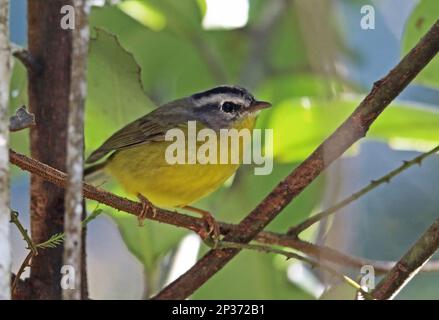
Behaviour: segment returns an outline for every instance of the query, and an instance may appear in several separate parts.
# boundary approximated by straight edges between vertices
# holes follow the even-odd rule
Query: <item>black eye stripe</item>
[[[232,102],[227,101],[223,103],[221,107],[224,112],[228,113],[232,113],[238,111],[241,107],[240,105]]]

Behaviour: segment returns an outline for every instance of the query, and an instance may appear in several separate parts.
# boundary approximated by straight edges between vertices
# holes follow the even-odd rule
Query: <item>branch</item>
[[[385,261],[375,261],[349,256],[331,248],[320,246],[286,235],[270,232],[261,232],[254,240],[264,244],[278,245],[295,249],[315,258],[324,259],[339,265],[357,268],[360,268],[366,264],[374,266],[376,273],[388,272],[393,266],[395,262]],[[66,187],[66,174],[49,166],[10,150],[10,161],[22,169],[37,175],[50,182],[62,188]],[[95,200],[116,209],[138,216],[142,210],[142,205],[140,204],[86,184],[83,184],[83,190],[84,196],[89,199]],[[188,229],[198,233],[208,232],[203,219],[156,208],[156,215],[148,215],[147,218],[153,220]],[[229,233],[237,231],[237,225],[219,222],[221,234],[225,235]],[[439,262],[433,262],[424,266],[423,271],[439,271]],[[95,210],[83,223],[87,223],[97,215],[99,211]],[[37,245],[39,248],[44,242]]]
[[[437,21],[422,39],[418,43],[400,62],[389,74],[375,83],[371,91],[360,104],[350,117],[303,162],[272,191],[248,216],[243,219],[236,230],[226,235],[224,241],[245,243],[249,242],[259,233],[297,196],[325,169],[357,141],[365,136],[370,126],[381,113],[385,109],[428,63],[437,53],[439,49],[439,21]],[[154,299],[185,299],[217,272],[223,268],[235,255],[239,253],[241,249],[221,249],[219,250],[211,250],[204,256],[188,271],[177,279],[156,295]]]
[[[67,136],[69,107],[69,98],[71,83],[71,68],[72,30],[67,29],[71,26],[66,23],[66,28],[60,24],[61,15],[59,10],[65,5],[73,5],[73,0],[57,0],[55,1],[27,1],[27,42],[29,55],[39,62],[42,68],[27,67],[27,91],[29,111],[35,114],[36,125],[30,128],[29,137],[29,146],[32,157],[61,170],[66,171]],[[36,176],[31,174],[30,181],[30,220],[32,241],[36,243],[42,242],[53,234],[64,231],[64,191]],[[63,290],[61,285],[62,275],[60,271],[63,265],[63,249],[61,245],[55,249],[43,251],[32,259],[32,268],[29,281],[32,285],[32,299],[41,299],[54,300],[61,299]]]
[[[408,282],[419,272],[422,267],[432,256],[437,250],[439,246],[439,219],[437,219],[421,237],[397,263],[392,269],[378,284],[372,294],[375,299],[393,299]]]
[[[14,211],[11,211],[11,218],[10,222],[14,224],[17,228],[20,233],[23,237],[23,239],[27,244],[27,249],[29,249],[34,255],[38,255],[37,248],[33,243],[28,233],[28,232],[21,223],[18,218],[18,212]]]
[[[363,258],[345,254],[330,247],[318,245],[286,235],[279,234],[271,232],[261,232],[255,239],[257,242],[266,244],[275,245],[291,248],[307,254],[307,255],[320,260],[324,260],[342,266],[360,269],[365,265],[369,265],[373,267],[376,274],[382,274],[392,269],[396,263],[395,261],[380,261]],[[435,272],[439,271],[439,261],[433,261],[426,264],[422,269],[423,272]]]
[[[27,249],[30,250],[22,263],[13,280],[11,287],[11,293],[12,297],[15,297],[17,286],[20,280],[21,276],[25,270],[26,267],[30,266],[31,259],[38,254],[37,247],[33,243],[27,231],[21,223],[18,218],[18,212],[14,211],[11,211],[11,218],[10,222],[14,224],[17,228],[20,233],[23,237],[23,239],[27,244]]]
[[[355,281],[349,277],[339,272],[333,268],[327,265],[320,262],[316,261],[295,253],[283,250],[277,249],[262,245],[248,244],[244,244],[231,242],[227,242],[221,241],[217,247],[222,249],[226,248],[245,249],[261,252],[268,253],[272,253],[279,254],[284,256],[288,259],[294,259],[299,260],[308,264],[314,267],[320,268],[328,272],[332,275],[337,277],[358,291],[367,298],[371,295],[364,291],[360,285]]]
[[[21,291],[23,291],[25,286],[28,293],[29,289],[29,282],[25,282],[24,280],[21,280],[21,276],[27,267],[30,267],[32,259],[33,258],[38,255],[38,249],[43,249],[54,248],[63,243],[65,237],[65,233],[61,233],[55,234],[45,241],[37,244],[33,243],[27,231],[21,223],[18,218],[18,212],[14,211],[11,211],[11,222],[15,225],[25,241],[28,245],[27,249],[30,250],[23,261],[16,275],[13,275],[12,280],[11,292],[14,299],[18,296],[23,296],[22,293],[17,295],[17,287],[21,281]],[[91,214],[84,219],[80,224],[82,228],[86,226],[89,222],[95,219],[103,210],[96,208]]]
[[[17,272],[12,283],[11,290],[12,295],[15,296],[18,283],[19,283],[21,276],[25,270],[26,268],[31,266],[31,259],[35,256],[36,256],[33,251],[29,251],[25,258],[20,266],[19,270]]]
[[[352,195],[337,203],[333,206],[321,212],[316,214],[293,227],[286,233],[289,235],[294,236],[298,236],[302,232],[317,222],[337,212],[348,205],[366,194],[380,185],[385,183],[389,183],[394,177],[416,164],[420,165],[423,160],[429,156],[438,152],[439,150],[439,145],[431,150],[416,157],[409,161],[404,161],[401,166],[378,179],[373,181],[368,185],[360,190],[352,194]]]
[[[27,267],[31,266],[31,262],[32,258],[38,254],[37,247],[33,243],[27,231],[19,220],[18,218],[19,214],[15,211],[11,211],[11,218],[10,222],[14,224],[17,228],[20,233],[23,237],[23,239],[27,244],[27,248],[29,251],[19,268],[16,275],[12,275],[11,295],[13,299],[26,299],[31,291],[30,283],[23,280],[21,280],[21,276]]]

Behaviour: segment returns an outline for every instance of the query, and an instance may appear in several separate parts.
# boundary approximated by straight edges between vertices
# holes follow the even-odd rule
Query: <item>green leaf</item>
[[[402,50],[404,55],[409,52],[422,37],[438,19],[439,7],[439,1],[435,0],[421,0],[412,13],[406,24],[402,42]],[[416,78],[415,82],[430,86],[437,88],[439,87],[439,58],[436,56],[422,71]]]
[[[279,75],[272,77],[266,79],[262,85],[258,88],[257,92],[259,96],[275,105],[287,99],[297,97],[312,97],[321,98],[330,96],[334,91],[340,92],[342,87],[342,83],[334,83],[335,88],[331,86],[330,80],[321,76],[308,73],[290,73],[292,74]],[[262,113],[263,115],[268,113]]]
[[[276,255],[246,251],[245,250],[229,262],[227,266],[213,277],[197,291],[192,297],[194,299],[294,299],[312,299],[312,297],[287,279],[286,270],[288,263],[284,258]],[[283,263],[279,263],[279,257]]]
[[[154,105],[145,94],[143,90],[140,78],[140,68],[131,54],[121,46],[116,37],[102,30],[96,30],[95,38],[91,39],[88,62],[88,72],[87,76],[88,86],[88,94],[86,104],[86,116],[85,129],[86,145],[89,151],[96,148],[117,129],[152,110]]]
[[[65,235],[64,233],[57,233],[53,235],[48,239],[49,240],[43,242],[36,245],[37,248],[45,249],[54,248],[63,243]]]
[[[65,233],[57,233],[53,235],[49,238],[49,239],[43,242],[36,245],[36,248],[40,248],[45,249],[50,248],[54,248],[61,244],[64,240],[65,236]],[[81,223],[82,227],[84,227],[90,222],[95,219],[102,213],[102,209],[100,209],[96,207]]]
[[[266,127],[274,129],[274,137],[273,148],[275,158],[279,161],[299,161],[304,159],[348,117],[359,103],[360,99],[327,101],[306,97],[285,100],[272,108],[266,120]],[[392,146],[405,149],[412,149],[415,144],[417,149],[422,147],[428,149],[439,142],[439,112],[432,108],[409,105],[397,102],[388,107],[372,126],[366,137],[388,142]]]
[[[201,89],[207,89],[215,84],[211,71],[199,51],[190,38],[175,35],[168,27],[159,32],[153,31],[127,15],[116,6],[106,6],[102,8],[93,8],[90,20],[91,26],[102,28],[117,36],[123,47],[131,52],[143,70],[141,76],[145,91],[160,104],[177,98],[191,94]],[[110,66],[115,62],[111,61]]]
[[[155,221],[145,220],[143,226],[139,226],[138,219],[134,216],[123,212],[119,212],[115,210],[105,209],[106,212],[116,223],[124,241],[131,253],[142,263],[146,270],[153,270],[162,257],[172,249],[176,247],[178,243],[187,232],[186,230],[165,224],[161,224]]]

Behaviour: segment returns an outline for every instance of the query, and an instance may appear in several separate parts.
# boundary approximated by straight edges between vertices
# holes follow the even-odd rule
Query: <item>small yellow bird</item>
[[[220,86],[209,90],[167,103],[127,125],[115,133],[90,155],[85,163],[95,163],[111,153],[105,161],[86,168],[85,173],[86,177],[98,171],[103,171],[116,179],[129,193],[137,196],[144,205],[143,219],[151,207],[150,202],[158,207],[177,208],[183,208],[201,214],[209,226],[209,234],[213,233],[213,237],[219,237],[219,229],[212,215],[208,212],[188,205],[217,190],[238,168],[239,164],[230,163],[224,164],[217,163],[199,164],[170,164],[166,159],[165,154],[172,141],[165,140],[166,132],[171,129],[178,128],[187,134],[189,121],[196,121],[198,131],[202,128],[209,128],[217,132],[221,129],[246,129],[253,130],[258,111],[271,106],[269,102],[257,101],[246,89],[235,86]],[[242,154],[242,144],[239,144],[239,154]]]

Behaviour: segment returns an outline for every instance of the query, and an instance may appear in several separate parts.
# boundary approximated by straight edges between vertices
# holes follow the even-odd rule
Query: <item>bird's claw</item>
[[[220,229],[218,224],[215,219],[208,211],[189,206],[183,207],[190,211],[200,214],[205,222],[207,226],[207,233],[205,228],[197,232],[199,235],[207,245],[213,248],[216,248],[220,239]]]
[[[152,215],[153,219],[155,217],[157,213],[157,209],[153,206],[151,202],[143,196],[139,194],[138,197],[142,205],[142,209],[139,215],[138,216],[138,220],[139,226],[143,226],[144,224],[144,220],[150,215]]]

